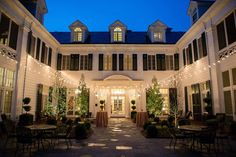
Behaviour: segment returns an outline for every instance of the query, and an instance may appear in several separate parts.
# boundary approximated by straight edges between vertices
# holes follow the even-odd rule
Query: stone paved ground
[[[148,139],[142,136],[140,129],[137,129],[134,123],[129,120],[125,119],[110,119],[108,128],[99,128],[93,127],[94,132],[92,136],[88,139],[79,141],[74,140],[71,149],[67,150],[64,142],[62,141],[52,150],[35,152],[32,156],[41,157],[103,157],[203,157],[207,156],[230,157],[236,157],[236,149],[229,153],[228,152],[220,153],[215,154],[215,153],[208,154],[204,153],[194,152],[187,150],[180,146],[175,150],[168,148],[169,139],[162,139],[158,138],[154,139]],[[2,154],[0,151],[0,157],[10,156],[8,151],[8,155],[2,151]],[[232,145],[236,146],[234,141]]]

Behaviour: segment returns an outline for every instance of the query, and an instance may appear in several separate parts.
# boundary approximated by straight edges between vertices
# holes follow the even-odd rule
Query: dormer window
[[[154,35],[154,40],[157,41],[162,41],[163,40],[163,36],[161,32],[155,32]]]
[[[74,41],[77,42],[75,41],[79,42],[82,42],[83,36],[83,32],[81,28],[78,27],[74,29]]]
[[[122,29],[120,27],[116,27],[114,30],[114,36],[113,34],[114,42],[122,42],[123,35],[122,34]]]

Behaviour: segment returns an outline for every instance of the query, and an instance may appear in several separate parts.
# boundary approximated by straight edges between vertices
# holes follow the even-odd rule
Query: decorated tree
[[[88,115],[89,109],[89,90],[86,86],[84,75],[82,73],[79,84],[78,89],[79,93],[78,91],[77,102],[76,100],[77,107],[79,110],[78,109],[77,114],[81,116],[85,116]]]
[[[152,86],[149,87],[146,92],[147,100],[147,110],[149,113],[150,114],[155,115],[153,116],[159,115],[163,112],[162,111],[164,99],[161,94],[160,91],[160,90],[156,77],[154,76],[152,80]]]

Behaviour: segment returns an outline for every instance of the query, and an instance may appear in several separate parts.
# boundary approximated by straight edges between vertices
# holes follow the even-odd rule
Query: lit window
[[[114,30],[114,36],[113,37],[115,42],[122,42],[122,29],[118,27],[117,26]]]
[[[104,55],[104,70],[109,70],[107,71],[112,70],[112,56],[110,55]]]
[[[0,67],[0,86],[4,85],[3,84],[3,79],[4,73],[4,69]]]
[[[81,28],[75,28],[74,31],[74,41],[78,41],[81,42],[82,40],[82,35],[83,33]]]
[[[162,33],[160,32],[155,32],[154,35],[154,39],[155,41],[159,41],[162,40]]]
[[[133,66],[132,68],[132,56],[130,55],[124,55],[124,70],[132,70]]]
[[[8,87],[13,87],[14,77],[14,72],[10,70],[7,70],[6,73],[6,79],[5,86]]]

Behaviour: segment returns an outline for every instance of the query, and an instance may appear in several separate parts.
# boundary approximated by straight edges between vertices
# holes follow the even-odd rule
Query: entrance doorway
[[[116,117],[125,117],[125,96],[111,96],[111,116]]]

